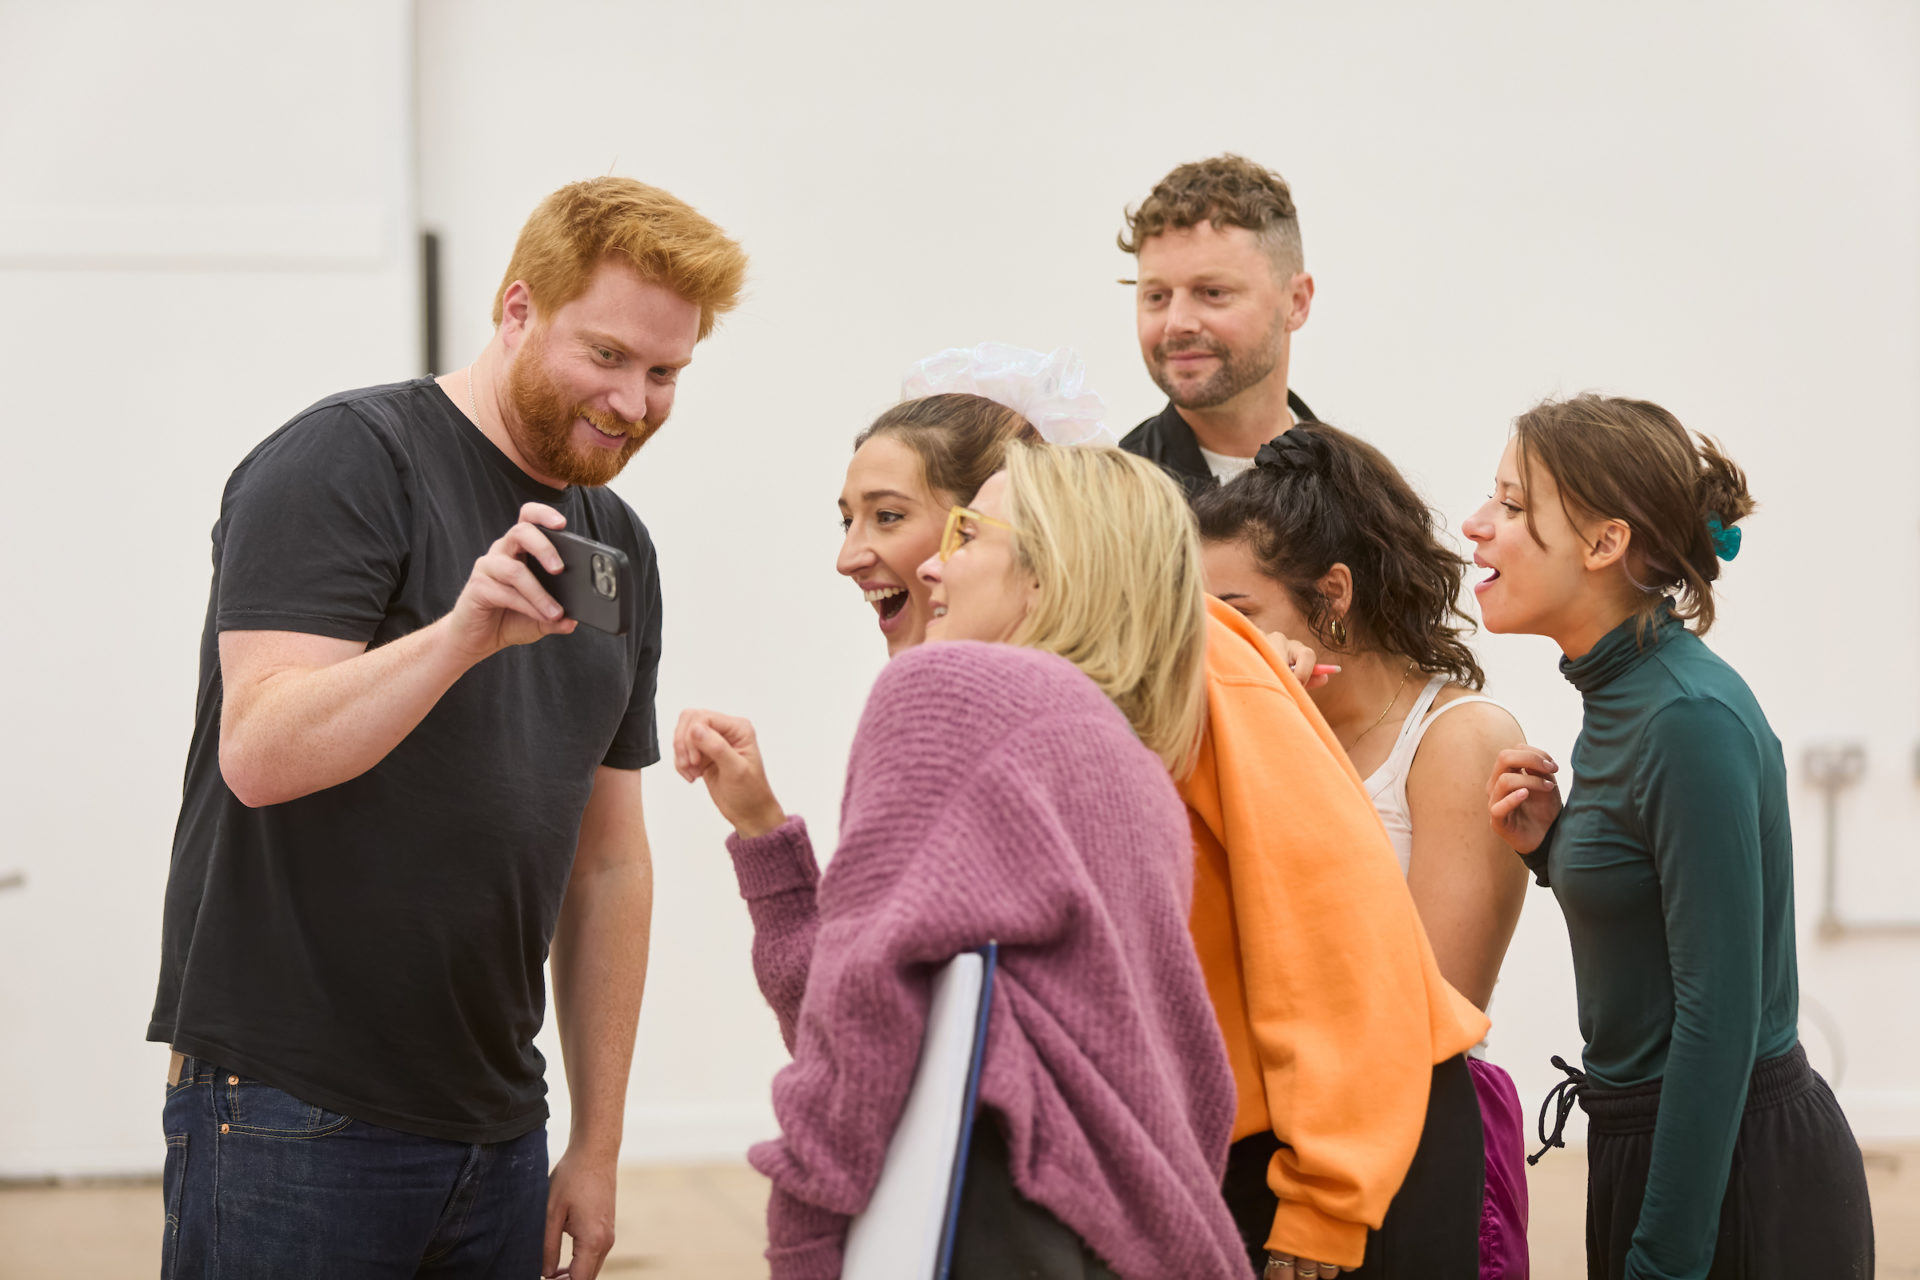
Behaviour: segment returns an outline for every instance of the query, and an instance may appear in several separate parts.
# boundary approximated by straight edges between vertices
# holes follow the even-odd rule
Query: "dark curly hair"
[[[1329,646],[1330,605],[1316,585],[1335,564],[1346,564],[1353,578],[1353,596],[1345,621],[1350,633],[1345,647],[1405,654],[1423,672],[1442,674],[1472,690],[1483,687],[1484,673],[1463,638],[1475,625],[1457,603],[1469,562],[1439,542],[1435,514],[1381,451],[1352,435],[1320,422],[1300,423],[1261,449],[1256,467],[1198,499],[1195,508],[1203,541],[1246,541],[1261,572],[1285,588],[1323,648]]]
[[[1280,271],[1300,271],[1304,261],[1298,218],[1290,188],[1278,174],[1240,156],[1230,153],[1178,166],[1165,176],[1138,208],[1123,211],[1128,228],[1117,237],[1118,247],[1127,254],[1137,254],[1143,242],[1168,230],[1188,228],[1209,221],[1216,227],[1237,226],[1254,232]]]

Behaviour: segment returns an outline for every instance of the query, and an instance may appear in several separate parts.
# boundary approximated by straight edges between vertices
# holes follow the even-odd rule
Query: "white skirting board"
[[[1836,1091],[1836,1097],[1857,1140],[1864,1144],[1920,1141],[1920,1089],[1859,1089],[1843,1088]]]
[[[629,1164],[664,1165],[744,1161],[748,1147],[777,1133],[770,1102],[764,1099],[748,1104],[706,1104],[682,1107],[647,1105],[629,1107],[621,1162]],[[158,1176],[164,1156],[156,1101],[152,1142],[90,1146],[23,1148],[0,1151],[0,1181]],[[1837,1095],[1853,1131],[1861,1144],[1920,1142],[1920,1090],[1842,1089]],[[550,1151],[555,1160],[562,1153],[557,1140]],[[1575,1122],[1569,1121],[1568,1137],[1575,1139]],[[1535,1147],[1529,1118],[1529,1152]]]
[[[685,1106],[635,1106],[628,1109],[621,1160],[627,1164],[664,1165],[743,1162],[749,1146],[778,1134],[769,1098],[750,1103]],[[57,1146],[19,1146],[0,1149],[0,1182],[73,1179],[158,1177],[165,1154],[157,1094],[150,1142]],[[557,1160],[564,1151],[565,1116],[549,1119],[550,1159]]]

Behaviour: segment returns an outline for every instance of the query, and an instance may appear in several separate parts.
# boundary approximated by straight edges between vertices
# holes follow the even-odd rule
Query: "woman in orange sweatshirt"
[[[1488,1030],[1488,1017],[1442,979],[1385,832],[1360,779],[1307,695],[1264,636],[1229,606],[1208,599],[1208,727],[1192,770],[1179,785],[1192,819],[1198,858],[1191,928],[1239,1088],[1225,1191],[1256,1272],[1276,1280],[1319,1280],[1356,1269],[1364,1276],[1476,1277],[1483,1157],[1479,1110],[1464,1055]]]

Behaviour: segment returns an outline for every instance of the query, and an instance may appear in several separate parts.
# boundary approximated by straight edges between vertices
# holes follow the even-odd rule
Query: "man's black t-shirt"
[[[657,565],[648,532],[624,501],[602,488],[551,489],[532,480],[492,444],[430,379],[339,394],[308,409],[257,447],[231,475],[212,536],[214,575],[202,645],[196,715],[165,903],[161,973],[148,1038],[256,1077],[304,1100],[373,1124],[464,1142],[500,1142],[536,1128],[546,1117],[543,1058],[531,1043],[544,1015],[543,964],[568,880],[581,819],[598,766],[635,770],[659,758],[653,702],[661,631]],[[217,637],[226,630],[289,630],[383,645],[449,613],[477,560],[516,520],[525,501],[547,502],[567,517],[567,529],[626,550],[635,570],[640,624],[620,638],[585,628],[502,651],[467,671],[395,750],[360,777],[283,804],[247,809],[224,784],[218,757],[222,690]]]
[[[1157,463],[1181,484],[1191,504],[1219,484],[1208,466],[1193,431],[1170,400],[1159,414],[1142,422],[1119,442],[1119,447]],[[1293,391],[1288,392],[1288,405],[1297,421],[1318,421],[1311,409]]]

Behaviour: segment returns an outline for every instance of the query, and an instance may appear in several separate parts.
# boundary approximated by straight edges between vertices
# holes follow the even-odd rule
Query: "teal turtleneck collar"
[[[1641,623],[1639,615],[1628,618],[1613,629],[1578,659],[1561,658],[1559,665],[1562,675],[1583,694],[1597,690],[1636,667],[1674,636],[1675,631],[1684,629],[1682,621],[1675,615],[1670,601],[1664,601],[1658,608],[1648,628],[1649,633],[1643,643],[1640,637]]]

